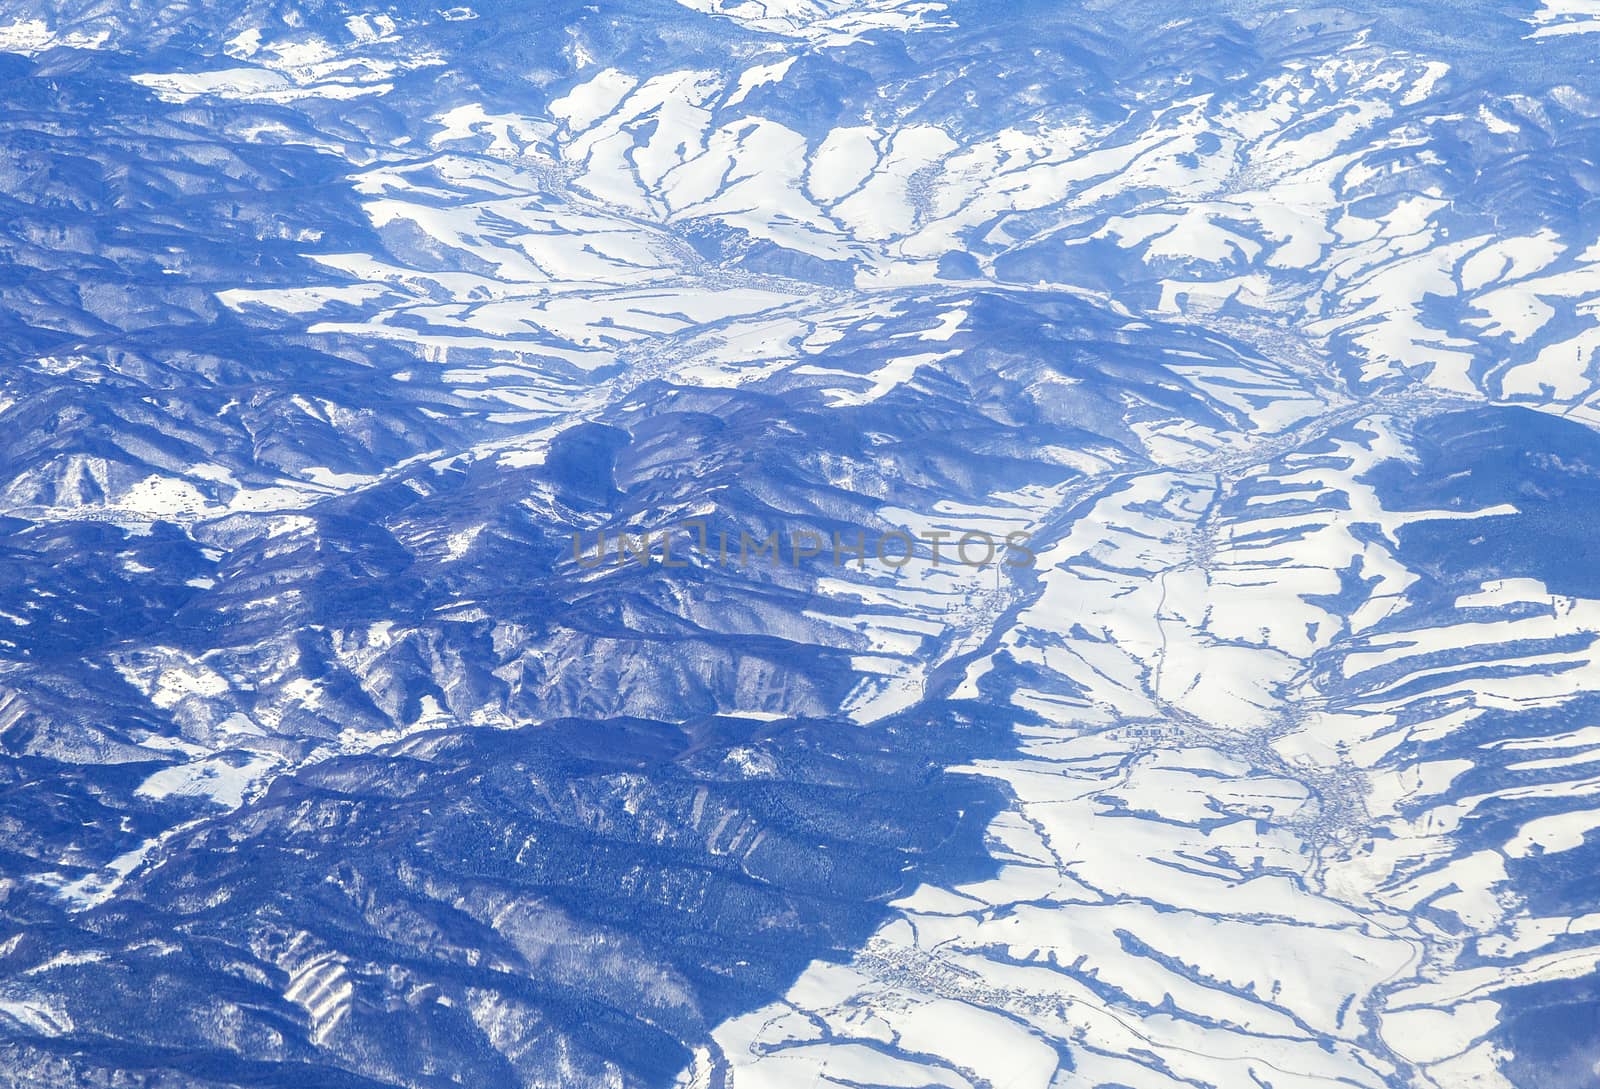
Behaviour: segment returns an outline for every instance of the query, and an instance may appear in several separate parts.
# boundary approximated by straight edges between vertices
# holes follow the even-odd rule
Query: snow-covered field
[[[0,243],[4,243],[0,651],[0,1071],[19,1085],[923,1087],[962,1089],[1579,1089],[1600,1076],[1592,1015],[1600,953],[1600,661],[1600,362],[1600,85],[1591,56],[1600,7],[1582,0],[1448,8],[990,4],[984,0],[654,0],[626,6],[111,5],[0,0]],[[584,563],[571,542],[689,525],[722,539],[922,537],[907,563],[782,562]],[[963,533],[1025,544],[1029,563],[949,561]]]

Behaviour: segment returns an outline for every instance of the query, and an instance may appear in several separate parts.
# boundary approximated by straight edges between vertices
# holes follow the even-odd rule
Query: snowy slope
[[[1597,690],[1600,349],[1600,99],[1585,4],[1310,9],[865,0],[508,5],[0,3],[1,419],[0,667],[0,1068],[18,1085],[583,1085],[1567,1089],[1595,1077]],[[1038,562],[971,569],[922,547],[909,563],[719,562],[695,535],[1019,533]],[[684,565],[585,562],[578,540],[671,528]]]

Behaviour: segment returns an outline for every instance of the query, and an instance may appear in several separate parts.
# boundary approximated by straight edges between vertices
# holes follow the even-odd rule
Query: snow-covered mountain
[[[0,1084],[33,1087],[929,1087],[972,1089],[1579,1089],[1600,1083],[1600,644],[1600,7],[1586,0],[1467,5],[1074,4],[980,0],[664,0],[363,6],[338,0],[208,3],[0,3]]]

